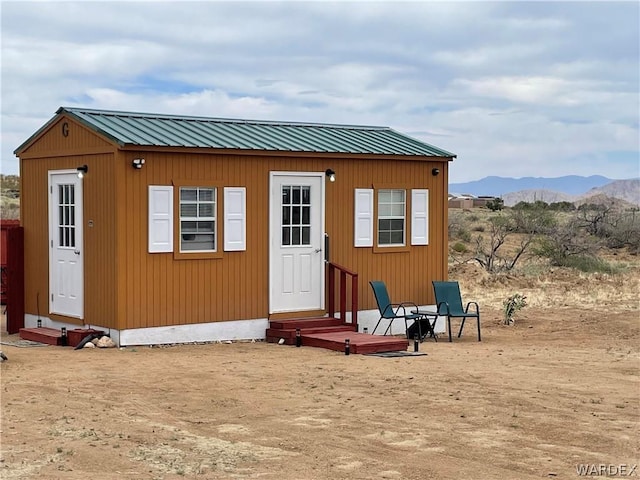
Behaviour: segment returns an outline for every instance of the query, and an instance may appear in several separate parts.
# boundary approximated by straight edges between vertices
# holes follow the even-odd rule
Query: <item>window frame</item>
[[[403,184],[380,184],[373,186],[374,194],[374,209],[373,213],[374,219],[374,238],[373,249],[374,253],[410,252],[411,247],[411,229],[408,212],[411,212],[411,205],[409,192],[412,190]],[[401,190],[404,194],[404,214],[403,218],[404,224],[404,244],[391,244],[387,245],[379,243],[379,223],[380,219],[379,212],[380,193],[383,191],[392,191],[394,190]]]
[[[224,210],[224,198],[223,186],[217,182],[203,180],[178,180],[173,182],[174,190],[174,210],[175,214],[174,229],[174,259],[203,259],[222,258],[224,251],[224,234],[222,217]],[[181,193],[183,188],[192,188],[213,189],[214,195],[214,229],[213,233],[215,245],[215,250],[182,250],[182,222],[187,220],[183,220],[181,209]],[[211,221],[207,219],[202,221]]]

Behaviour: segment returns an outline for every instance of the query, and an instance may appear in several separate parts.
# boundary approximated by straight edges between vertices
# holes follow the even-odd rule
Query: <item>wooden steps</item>
[[[28,340],[51,345],[63,346],[66,345],[66,337],[63,337],[61,330],[59,329],[44,327],[38,327],[34,328],[20,328],[19,333],[20,338],[24,340]]]
[[[373,335],[362,333],[358,333],[353,325],[343,323],[338,319],[326,317],[310,319],[298,319],[271,321],[266,336],[267,342],[276,343],[282,339],[286,345],[296,345],[296,329],[300,330],[302,346],[318,347],[343,352],[345,351],[345,340],[348,339],[350,344],[350,354],[362,354],[397,351],[406,351],[410,342],[404,337]]]

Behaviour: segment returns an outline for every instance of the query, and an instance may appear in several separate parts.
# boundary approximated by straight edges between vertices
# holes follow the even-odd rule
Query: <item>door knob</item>
[[[75,250],[74,252],[76,255],[80,255],[80,251],[79,250]]]

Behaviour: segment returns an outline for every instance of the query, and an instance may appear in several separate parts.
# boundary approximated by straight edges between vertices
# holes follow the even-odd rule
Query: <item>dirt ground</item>
[[[261,343],[212,344],[73,351],[70,347],[1,347],[10,360],[1,364],[1,479],[167,479],[192,478],[215,479],[252,478],[298,479],[502,479],[579,478],[577,467],[584,466],[630,469],[640,463],[640,324],[638,298],[638,271],[636,267],[623,276],[563,275],[491,280],[467,270],[462,291],[477,295],[483,313],[483,342],[475,341],[473,325],[454,343],[426,341],[420,349],[428,355],[394,358],[342,354],[328,350]],[[524,292],[530,301],[511,327],[503,325],[498,289],[505,282],[503,292]]]

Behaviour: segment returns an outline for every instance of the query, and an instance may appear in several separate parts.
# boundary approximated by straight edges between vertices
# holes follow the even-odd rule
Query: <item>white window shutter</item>
[[[412,189],[411,206],[411,245],[428,245],[429,232],[428,215],[429,191],[426,189]]]
[[[148,253],[173,252],[173,186],[148,186]]]
[[[374,193],[373,189],[355,189],[355,222],[354,227],[355,247],[373,247],[373,234],[374,230],[373,226],[374,216],[373,208],[374,204]]]
[[[224,251],[246,251],[246,187],[224,187]]]

